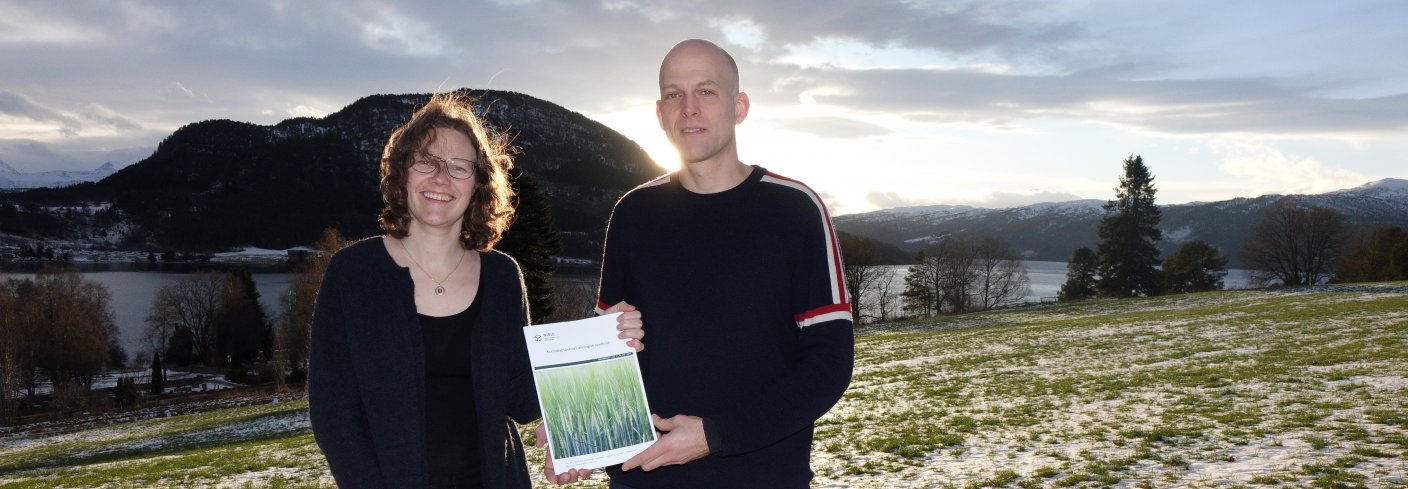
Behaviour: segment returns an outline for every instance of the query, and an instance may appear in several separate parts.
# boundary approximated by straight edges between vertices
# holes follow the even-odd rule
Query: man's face
[[[657,104],[657,116],[662,129],[679,153],[682,164],[688,164],[711,160],[725,154],[735,159],[734,126],[743,121],[747,111],[747,95],[738,93],[728,62],[716,49],[706,45],[682,45],[671,51],[662,64],[660,76],[661,97]]]

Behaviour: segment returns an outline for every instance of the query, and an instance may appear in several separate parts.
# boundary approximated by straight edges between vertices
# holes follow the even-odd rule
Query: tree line
[[[1188,241],[1165,259],[1159,260],[1157,244],[1163,238],[1159,229],[1160,210],[1155,204],[1154,177],[1140,155],[1126,158],[1115,200],[1109,201],[1098,231],[1101,242],[1095,250],[1086,247],[1076,248],[1068,262],[1067,279],[1059,291],[1059,300],[1074,300],[1095,297],[1128,297],[1218,290],[1223,288],[1227,261],[1220,250],[1200,240]],[[1351,238],[1354,233],[1344,222],[1344,214],[1327,207],[1302,205],[1295,197],[1282,197],[1266,208],[1239,253],[1246,269],[1250,271],[1255,285],[1313,285],[1321,283],[1396,280],[1408,280],[1408,235],[1396,227],[1382,227],[1367,233],[1361,232],[1357,243]]]
[[[74,270],[43,268],[32,278],[6,280],[0,284],[0,420],[8,420],[17,414],[21,399],[34,398],[41,383],[50,382],[55,397],[86,392],[96,376],[108,367],[124,365],[127,356],[117,341],[117,331],[109,305],[112,296],[101,284],[85,280]]]
[[[244,384],[244,371],[253,366],[266,366],[272,380],[283,381],[283,364],[268,368],[275,352],[282,352],[287,337],[278,333],[259,300],[259,295],[249,271],[192,273],[159,288],[154,297],[146,331],[150,349],[139,352],[131,360],[120,344],[111,306],[111,294],[104,285],[84,278],[77,270],[45,267],[32,278],[10,279],[0,283],[0,421],[11,421],[24,409],[102,408],[115,404],[131,405],[138,401],[136,379],[122,378],[111,395],[95,392],[93,385],[98,376],[111,370],[144,365],[150,357],[154,372],[147,381],[153,394],[160,395],[163,376],[162,357],[168,365],[228,368],[227,378]],[[306,359],[306,343],[295,343],[294,349],[301,349]],[[40,388],[47,384],[50,388],[46,396]]]
[[[1026,270],[1009,244],[993,235],[943,236],[919,251],[907,273],[901,278],[880,253],[881,243],[867,237],[838,231],[837,235],[844,262],[844,276],[857,323],[985,310],[1020,303],[1030,290]],[[1099,246],[1076,248],[1068,261],[1066,278],[1056,298],[1063,301],[1099,297],[1129,297],[1209,291],[1224,289],[1228,260],[1221,250],[1200,239],[1186,242],[1162,259],[1157,244],[1163,239],[1153,174],[1140,154],[1125,158],[1115,197],[1104,206],[1105,214],[1098,227]],[[1345,223],[1343,214],[1331,208],[1304,205],[1294,196],[1279,199],[1266,208],[1239,253],[1255,285],[1313,285],[1318,283],[1408,280],[1408,233],[1397,227],[1386,226],[1368,230],[1352,228]],[[904,284],[903,292],[895,292],[899,280]]]
[[[1020,303],[1030,290],[1030,280],[1021,259],[1008,242],[998,237],[989,235],[974,235],[948,236],[938,239],[918,252],[905,275],[901,277],[896,269],[887,265],[879,243],[868,237],[838,231],[837,236],[843,257],[843,273],[856,323],[887,321],[904,317],[927,317],[942,313],[961,313],[991,309]],[[895,289],[900,280],[904,285],[902,292]]]

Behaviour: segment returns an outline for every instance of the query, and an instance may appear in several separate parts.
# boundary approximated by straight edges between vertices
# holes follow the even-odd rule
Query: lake
[[[119,332],[119,342],[130,357],[138,352],[151,349],[145,340],[146,318],[150,313],[158,289],[163,285],[176,283],[188,273],[137,271],[125,271],[116,266],[107,268],[119,268],[111,271],[83,271],[84,278],[105,286],[111,295],[110,302],[115,324]],[[260,301],[271,318],[283,311],[292,277],[287,273],[261,273],[254,270],[251,274],[260,295]],[[33,273],[0,273],[0,280],[12,278],[33,278]]]
[[[92,266],[85,265],[80,268],[86,279],[94,281],[105,286],[111,294],[111,305],[121,344],[129,355],[150,349],[145,340],[146,318],[150,313],[157,290],[163,285],[175,283],[187,274],[178,272],[134,271],[132,266],[96,264]],[[1038,302],[1045,298],[1054,298],[1065,279],[1066,262],[1026,261],[1031,290],[1023,300],[1029,302]],[[261,272],[256,269],[251,272],[267,314],[271,319],[283,311],[292,276],[282,272]],[[1226,288],[1246,288],[1249,282],[1248,271],[1231,268],[1224,280]],[[898,275],[894,283],[897,293],[904,289],[903,277],[909,266],[892,266]],[[0,273],[0,279],[33,277],[33,273]]]
[[[1066,281],[1067,266],[1066,262],[1035,261],[1023,261],[1024,265],[1027,269],[1030,282],[1030,291],[1021,301],[1035,303],[1044,300],[1050,301],[1055,300],[1062,284]],[[1228,269],[1228,273],[1224,278],[1224,289],[1248,288],[1250,281],[1250,274],[1247,270],[1235,269]],[[897,301],[905,286],[903,279],[910,266],[887,266],[897,274],[896,278],[891,284],[891,288]]]

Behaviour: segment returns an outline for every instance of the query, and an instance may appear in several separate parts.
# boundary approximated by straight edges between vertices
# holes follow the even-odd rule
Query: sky
[[[232,2],[0,1],[0,160],[20,171],[89,170],[109,161],[123,167],[150,155],[158,142],[184,124],[209,119],[229,119],[269,125],[294,116],[323,117],[371,93],[426,93],[466,87],[517,91],[550,101],[598,120],[636,141],[667,170],[679,165],[653,114],[660,58],[678,41],[689,38],[712,39],[736,57],[752,109],[736,134],[742,161],[806,182],[825,198],[834,216],[908,205],[959,204],[1001,208],[1040,202],[1113,198],[1124,158],[1140,154],[1155,176],[1159,203],[1170,204],[1289,193],[1320,193],[1408,174],[1408,1],[983,1],[725,0],[689,2],[615,0],[406,2],[257,0]]]

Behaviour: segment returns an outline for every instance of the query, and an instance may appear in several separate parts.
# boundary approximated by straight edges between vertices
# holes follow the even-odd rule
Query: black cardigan
[[[428,477],[424,413],[425,377],[423,340],[414,302],[413,283],[408,269],[398,266],[387,252],[382,239],[370,237],[335,253],[326,269],[315,308],[309,364],[309,410],[314,435],[340,488],[402,488],[427,487]],[[471,355],[480,440],[480,463],[485,488],[531,488],[522,446],[514,421],[526,423],[540,416],[521,328],[529,323],[524,285],[517,263],[503,252],[491,251],[482,254],[480,299],[483,308],[473,325]]]

